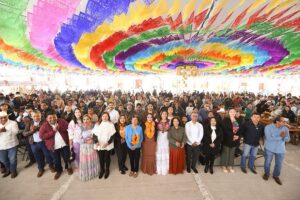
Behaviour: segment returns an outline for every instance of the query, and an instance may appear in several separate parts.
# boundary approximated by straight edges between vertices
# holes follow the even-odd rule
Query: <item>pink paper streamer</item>
[[[38,49],[42,52],[47,56],[57,61],[62,64],[68,64],[56,51],[54,47],[53,41],[60,28],[62,23],[66,22],[68,18],[70,18],[74,13],[76,9],[80,2],[80,0],[38,0],[31,13],[29,11],[27,14],[27,23],[29,39],[31,42],[32,46]]]

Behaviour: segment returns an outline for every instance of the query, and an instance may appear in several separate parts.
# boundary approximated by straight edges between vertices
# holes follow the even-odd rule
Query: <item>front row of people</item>
[[[175,117],[169,122],[166,111],[162,111],[158,120],[154,121],[153,115],[148,112],[146,122],[139,124],[138,116],[132,116],[131,123],[127,124],[126,115],[121,115],[116,125],[111,122],[109,113],[105,112],[101,115],[101,122],[94,125],[89,115],[82,116],[80,109],[75,109],[74,118],[69,124],[64,119],[58,119],[55,110],[48,110],[44,124],[39,111],[32,111],[32,118],[28,119],[23,135],[27,138],[38,165],[38,172],[37,177],[41,177],[45,171],[45,158],[51,172],[55,173],[54,180],[61,176],[63,169],[61,162],[62,156],[68,174],[72,175],[73,171],[70,162],[70,151],[75,159],[74,164],[78,171],[80,180],[85,181],[98,177],[107,179],[110,173],[111,151],[115,149],[118,160],[118,167],[121,174],[125,174],[128,169],[125,164],[128,153],[130,161],[130,169],[129,176],[137,178],[139,169],[140,157],[142,157],[141,168],[142,172],[150,175],[157,174],[165,175],[169,173],[174,174],[183,173],[185,168],[189,172],[198,173],[196,166],[201,147],[205,156],[205,165],[204,172],[214,173],[213,168],[216,155],[221,152],[221,165],[225,173],[234,172],[233,167],[234,151],[239,144],[240,136],[244,137],[243,153],[241,159],[241,171],[247,174],[246,165],[246,160],[249,155],[248,167],[253,173],[257,173],[254,166],[260,138],[265,136],[265,161],[264,168],[265,172],[263,179],[268,180],[270,173],[270,166],[273,156],[275,156],[275,168],[272,176],[279,185],[283,184],[279,178],[285,151],[285,142],[289,142],[289,132],[282,117],[275,118],[274,123],[265,127],[259,123],[261,117],[254,112],[250,120],[241,125],[235,120],[235,109],[229,109],[229,116],[223,120],[222,127],[218,125],[216,117],[212,117],[204,127],[198,121],[198,113],[194,112],[191,116],[191,121],[186,123],[185,127],[181,126],[179,117]],[[6,167],[3,177],[10,175],[14,179],[17,175],[17,158],[16,154],[18,143],[17,135],[19,130],[16,122],[8,120],[7,112],[0,112],[0,160]]]

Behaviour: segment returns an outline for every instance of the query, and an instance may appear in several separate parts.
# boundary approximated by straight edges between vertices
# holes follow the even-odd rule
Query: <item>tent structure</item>
[[[300,2],[296,0],[243,0],[239,1],[221,0],[75,0],[0,0],[0,65],[5,69],[27,69],[39,72],[94,75],[149,75],[176,74],[185,78],[193,76],[200,76],[269,77],[273,78],[292,77],[298,80],[300,73]]]

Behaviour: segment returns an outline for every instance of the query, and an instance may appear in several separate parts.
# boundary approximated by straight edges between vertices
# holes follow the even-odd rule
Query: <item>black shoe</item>
[[[282,185],[282,183],[280,179],[278,178],[280,177],[274,177],[273,175],[273,178],[277,184]]]
[[[12,172],[11,175],[12,180],[13,179],[17,177],[18,173],[16,172]]]
[[[267,181],[269,177],[268,175],[264,174],[263,177],[263,179]]]
[[[107,179],[109,175],[109,170],[106,170],[105,174],[104,179]]]
[[[6,168],[5,167],[1,167],[1,172],[3,175],[6,171]]]
[[[123,170],[126,171],[128,171],[128,169],[124,164],[124,166]]]
[[[10,171],[7,170],[3,175],[2,177],[4,178],[10,175],[11,174]]]
[[[99,179],[101,179],[103,177],[104,173],[104,171],[101,171],[99,175]]]
[[[123,170],[120,170],[120,173],[123,175],[127,173]]]
[[[29,162],[26,166],[25,164],[25,168],[28,168],[34,164],[34,162]]]
[[[198,172],[196,168],[192,168],[192,170],[195,171],[193,172],[197,174]]]
[[[214,173],[213,168],[211,165],[210,169],[210,173],[213,174]]]
[[[255,174],[257,174],[256,170],[252,168],[250,168],[250,171]]]
[[[63,172],[56,172],[55,177],[54,175],[54,180],[55,180],[59,179],[62,173]]]
[[[208,165],[206,165],[204,171],[206,174],[208,171],[208,167],[209,169]]]
[[[187,173],[191,173],[191,169],[187,168]]]
[[[247,172],[248,171],[244,168],[241,168],[241,171],[246,174]]]
[[[111,151],[111,155],[115,155],[115,150],[113,148]]]

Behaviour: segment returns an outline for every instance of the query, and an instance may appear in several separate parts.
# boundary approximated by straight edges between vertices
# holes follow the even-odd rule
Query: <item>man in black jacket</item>
[[[258,113],[254,112],[253,114],[252,112],[251,120],[244,123],[241,128],[240,132],[241,134],[244,138],[244,144],[243,151],[241,159],[241,168],[242,172],[247,173],[246,166],[246,160],[249,155],[249,157],[248,166],[253,173],[255,174],[257,173],[254,166],[254,161],[255,161],[258,149],[259,143],[260,138],[262,138],[264,134],[264,125],[259,122],[260,120],[260,116]]]

